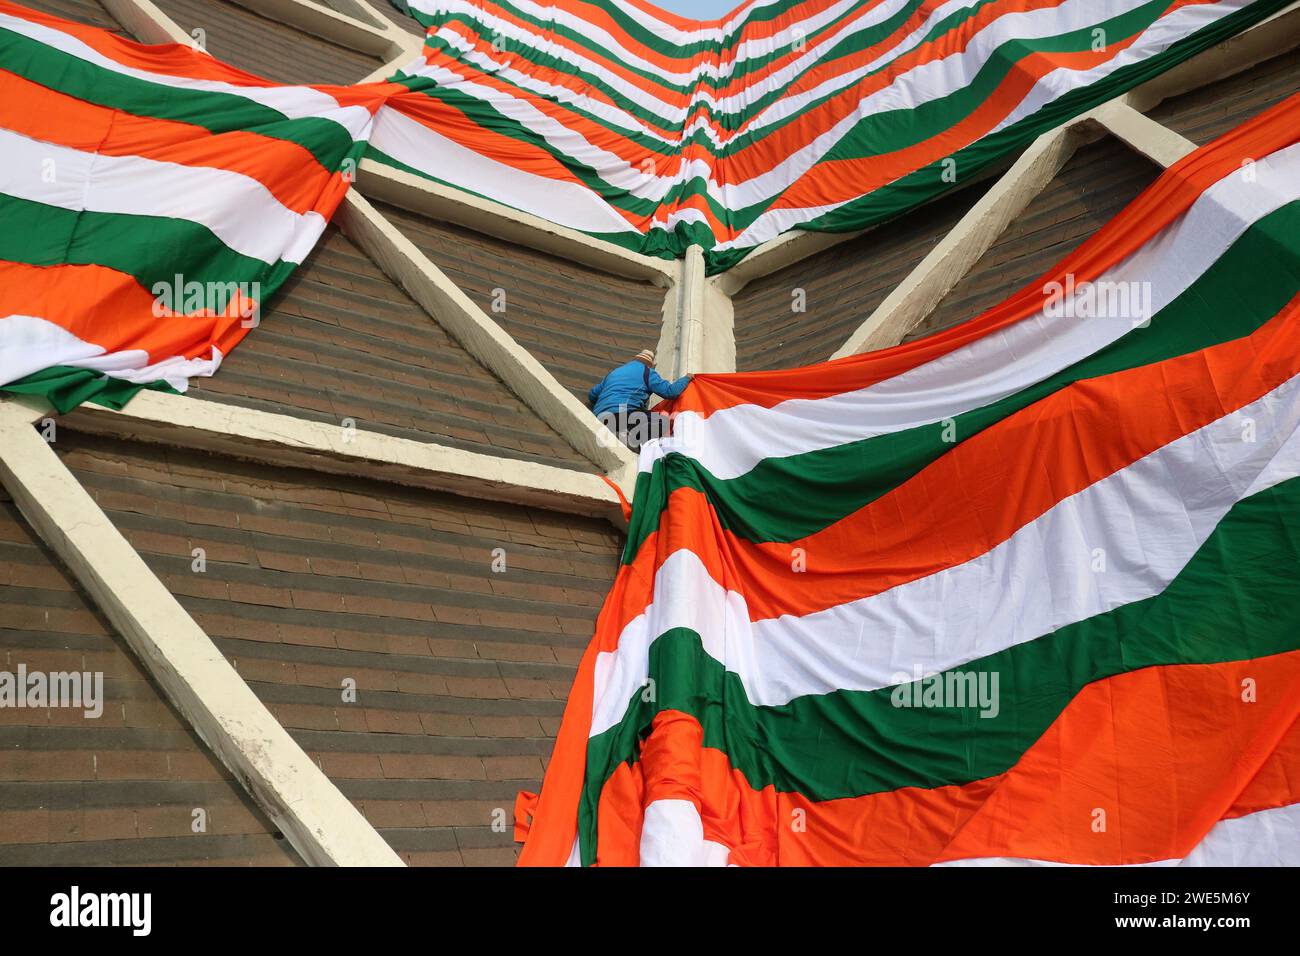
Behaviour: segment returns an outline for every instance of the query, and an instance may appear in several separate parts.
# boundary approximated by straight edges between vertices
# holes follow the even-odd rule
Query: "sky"
[[[731,12],[743,0],[648,0],[654,5],[679,15],[704,20],[717,19]]]

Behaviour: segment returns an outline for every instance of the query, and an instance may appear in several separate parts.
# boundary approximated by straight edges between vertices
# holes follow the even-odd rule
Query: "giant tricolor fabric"
[[[0,0],[0,270],[0,389],[40,393],[63,412],[88,399],[119,406],[141,387],[185,389],[191,376],[212,374],[254,323],[259,306],[313,248],[362,154],[642,252],[671,258],[698,243],[717,272],[760,243],[791,229],[853,230],[905,211],[1006,158],[1035,135],[1255,23],[1286,0],[816,0],[748,4],[722,22],[691,23],[628,0],[493,3],[417,0],[411,10],[429,29],[423,54],[392,82],[348,87],[281,86],[232,68],[183,45],[146,46]]]
[[[147,46],[0,0],[0,361],[0,387],[47,396],[63,412],[88,399],[117,406],[144,385],[183,390],[191,376],[210,375],[255,323],[260,305],[310,252],[347,189],[387,86],[295,88],[272,84],[183,45]]]
[[[539,801],[520,795],[524,864],[923,865],[1015,861],[1065,864],[1300,863],[1300,96],[1174,165],[1145,194],[1040,281],[970,322],[897,348],[790,371],[698,377],[677,404],[673,435],[643,449],[625,560],[580,668]]]
[[[428,29],[424,54],[394,79],[411,89],[379,118],[370,156],[647,254],[674,258],[692,243],[703,247],[711,272],[723,270],[754,247],[791,229],[856,231],[924,202],[1007,158],[1041,133],[1133,87],[1285,6],[1284,0],[751,0],[720,21],[688,21],[634,0],[399,0]]]

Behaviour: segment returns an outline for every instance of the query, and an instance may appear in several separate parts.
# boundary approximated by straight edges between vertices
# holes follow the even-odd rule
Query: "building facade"
[[[183,396],[144,392],[119,412],[87,406],[62,417],[35,400],[0,398],[0,633],[6,670],[103,674],[102,714],[57,707],[0,707],[0,864],[399,863],[414,865],[508,865],[514,862],[514,794],[538,789],[573,675],[621,556],[623,517],[615,487],[630,498],[635,462],[581,405],[588,386],[643,347],[656,347],[663,375],[789,368],[904,342],[963,322],[1044,273],[1195,147],[1300,90],[1300,3],[1264,23],[1037,140],[1010,163],[909,214],[859,234],[790,233],[763,246],[729,271],[707,278],[698,254],[673,263],[638,255],[397,170],[365,162],[333,225],[218,373]],[[146,42],[194,42],[225,62],[280,82],[346,84],[382,78],[418,54],[422,29],[383,0],[38,0],[34,8]]]

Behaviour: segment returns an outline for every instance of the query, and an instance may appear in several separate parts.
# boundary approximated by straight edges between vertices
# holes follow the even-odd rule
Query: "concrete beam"
[[[391,278],[404,288],[446,331],[491,371],[544,421],[552,427],[582,455],[604,470],[630,500],[636,472],[636,457],[533,356],[500,327],[406,237],[354,189],[348,193],[335,216],[339,227]]]
[[[232,0],[236,3],[269,18],[356,51],[373,55],[388,60],[403,51],[396,30],[390,32],[386,27],[378,27],[338,12],[324,5],[307,0]]]
[[[326,0],[325,5],[342,14],[367,25],[386,31],[390,29],[397,30],[396,25],[381,16],[371,8],[357,0]]]
[[[1037,138],[1012,166],[854,332],[830,358],[836,358],[896,345],[911,328],[923,320],[986,252],[1015,217],[1050,182],[1088,134],[1077,127],[1060,127]]]
[[[682,307],[684,260],[676,260],[671,263],[674,269],[675,278],[666,291],[661,312],[661,330],[660,337],[656,346],[657,370],[667,378],[676,378],[682,374],[682,359],[679,346],[680,330],[680,318]]]
[[[134,37],[140,42],[153,44],[174,43],[193,45],[194,40],[149,0],[102,0],[105,9]]]
[[[179,395],[142,390],[121,412],[87,404],[58,419],[59,426],[83,433],[200,450],[274,466],[304,468],[319,472],[363,477],[476,498],[602,518],[624,527],[620,505],[614,491],[596,474],[469,451],[445,445],[429,443]],[[38,398],[15,399],[34,421],[54,415]]]
[[[168,591],[29,422],[31,410],[0,402],[0,479],[25,518],[73,574],[198,735],[244,787],[304,860],[313,865],[402,866],[398,856],[280,725],[208,637]]]
[[[360,165],[355,186],[364,196],[582,264],[616,275],[646,280],[666,289],[673,282],[675,269],[672,262],[631,252],[615,245],[594,239],[578,231],[403,171],[366,159]]]
[[[1244,32],[1222,42],[1132,90],[1124,98],[1125,102],[1141,112],[1149,111],[1165,99],[1199,88],[1241,72],[1300,46],[1300,2],[1296,2]]]
[[[699,245],[690,245],[681,264],[679,289],[676,298],[676,332],[673,337],[675,346],[672,362],[674,376],[703,372],[735,372],[734,311],[730,297],[706,276],[703,254]]]
[[[1106,104],[1095,113],[1096,120],[1112,134],[1133,149],[1165,168],[1173,165],[1197,148],[1195,143],[1171,129],[1159,123],[1121,100]]]
[[[369,74],[358,81],[359,84],[385,81],[417,57],[421,49],[419,41],[408,43],[409,35],[403,34],[400,38],[395,38],[395,42],[399,45],[399,52],[386,61]]]

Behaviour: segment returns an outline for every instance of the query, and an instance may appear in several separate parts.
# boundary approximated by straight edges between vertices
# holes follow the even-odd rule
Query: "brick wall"
[[[264,309],[260,323],[227,358],[217,376],[193,381],[192,396],[339,424],[351,417],[357,427],[421,441],[435,441],[474,451],[586,470],[592,467],[451,337],[332,225],[312,253]]]
[[[415,19],[397,10],[389,0],[358,0],[361,4],[369,7],[376,12],[380,17],[398,25],[405,31],[421,37],[426,33]]]
[[[408,236],[440,269],[582,401],[588,390],[612,368],[627,361],[643,348],[654,348],[660,336],[665,290],[648,282],[619,277],[384,204],[377,204],[379,211]]]
[[[119,23],[98,0],[14,0],[29,8],[84,24],[105,29],[117,34],[130,37]]]
[[[8,500],[0,500],[0,669],[14,675],[21,663],[30,671],[101,671],[104,675],[104,710],[99,718],[87,718],[82,710],[0,708],[0,866],[209,863],[274,865],[297,863],[297,856],[161,695],[120,638],[89,602]],[[192,833],[193,809],[207,810],[207,832]]]
[[[1038,278],[1112,218],[1158,177],[1162,169],[1111,137],[1080,148],[1042,192],[1037,195],[923,323],[907,336],[908,341],[957,324],[977,315]]]
[[[282,83],[353,84],[382,65],[380,59],[325,40],[299,29],[268,18],[227,0],[154,0],[155,4],[183,30],[190,35],[196,27],[205,30],[205,48],[216,58],[255,75]]]
[[[270,469],[173,449],[110,443],[65,433],[55,447],[98,502],[291,733],[409,863],[510,864],[516,854],[510,830],[514,795],[520,789],[537,789],[575,669],[615,570],[622,538],[605,522],[300,471]],[[192,571],[193,548],[205,548],[206,572]],[[343,679],[356,680],[358,700],[342,701]],[[491,571],[495,548],[504,548],[507,571]],[[502,811],[507,833],[492,829],[497,810]]]
[[[1234,76],[1163,102],[1151,112],[1151,116],[1200,145],[1207,143],[1287,97],[1300,92],[1300,50],[1294,50],[1286,54],[1259,64]]]
[[[861,236],[747,284],[734,298],[737,367],[740,371],[795,367],[827,360],[988,189],[992,181],[985,181],[937,200],[900,219],[880,225]],[[792,311],[794,289],[805,290],[806,312]]]

